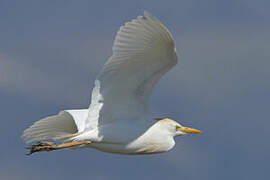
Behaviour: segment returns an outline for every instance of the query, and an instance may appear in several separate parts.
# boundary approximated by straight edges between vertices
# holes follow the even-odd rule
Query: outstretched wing
[[[90,128],[120,120],[136,120],[151,114],[150,113],[150,98],[154,86],[162,76],[174,66],[177,62],[177,57],[172,36],[165,26],[156,18],[147,12],[144,12],[144,16],[140,16],[121,27],[116,36],[113,47],[113,54],[106,63],[102,71],[95,82],[95,86],[92,93],[92,99],[86,124],[86,127]]]

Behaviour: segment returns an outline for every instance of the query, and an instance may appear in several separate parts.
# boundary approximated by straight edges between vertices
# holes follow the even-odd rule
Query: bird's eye
[[[175,129],[177,131],[179,131],[181,127],[180,126],[176,126]]]

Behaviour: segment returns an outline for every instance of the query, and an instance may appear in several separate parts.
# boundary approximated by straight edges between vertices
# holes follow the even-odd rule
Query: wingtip
[[[153,19],[153,15],[147,11],[145,9],[144,12],[144,17],[146,18]]]
[[[161,23],[159,19],[158,18],[147,11],[144,11],[144,16],[148,19],[152,19],[150,20],[156,21],[160,23]]]

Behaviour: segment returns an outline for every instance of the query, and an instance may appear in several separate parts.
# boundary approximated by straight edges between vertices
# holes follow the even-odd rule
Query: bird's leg
[[[76,147],[83,145],[89,144],[92,142],[90,141],[84,140],[86,141],[72,141],[60,144],[56,144],[52,142],[40,142],[36,144],[26,148],[30,150],[30,152],[26,155],[31,155],[32,153],[46,151],[51,151],[60,149]]]

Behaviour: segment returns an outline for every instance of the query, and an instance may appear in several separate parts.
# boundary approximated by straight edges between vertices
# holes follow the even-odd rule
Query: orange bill
[[[185,133],[187,133],[191,134],[189,133],[194,134],[200,134],[203,132],[201,130],[193,128],[185,127],[181,127],[180,130]]]

